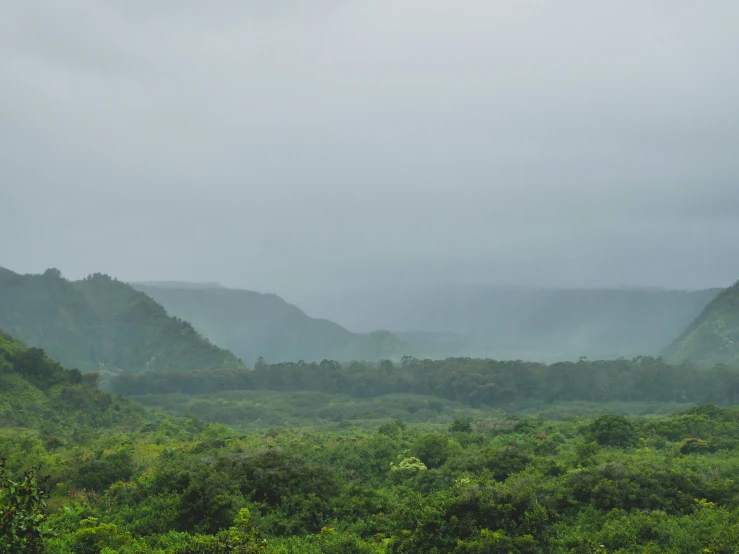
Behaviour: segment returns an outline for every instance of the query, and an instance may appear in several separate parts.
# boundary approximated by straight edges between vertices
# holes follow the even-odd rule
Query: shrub
[[[472,426],[472,422],[471,418],[465,418],[456,418],[453,422],[449,427],[450,432],[470,433],[473,431]]]
[[[20,481],[16,482],[10,479],[5,472],[5,459],[0,461],[0,552],[8,554],[16,554],[36,552],[42,551],[42,543],[43,535],[41,526],[47,518],[45,511],[45,494],[34,469],[25,473]]]
[[[624,448],[635,446],[638,442],[638,435],[637,431],[633,425],[626,417],[619,415],[604,415],[597,418],[587,429],[588,438],[602,446],[610,446]]]
[[[700,439],[691,437],[682,442],[679,446],[679,451],[681,454],[704,453],[709,452],[709,447],[705,440]]]
[[[449,455],[449,442],[447,438],[439,434],[425,434],[418,438],[414,444],[412,449],[418,459],[428,468],[437,468],[443,465],[446,461]]]

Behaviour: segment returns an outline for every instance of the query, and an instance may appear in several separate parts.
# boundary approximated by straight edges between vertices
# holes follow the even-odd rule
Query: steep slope
[[[253,364],[260,356],[271,362],[290,361],[319,361],[323,359],[372,361],[387,358],[395,358],[414,353],[408,346],[390,333],[381,331],[365,334],[355,334],[328,320],[311,318],[298,308],[275,295],[217,287],[171,286],[167,284],[150,285],[134,284],[135,288],[147,294],[163,305],[168,312],[188,321],[213,342],[234,352],[248,364]]]
[[[0,330],[0,447],[6,434],[4,430],[9,430],[11,442],[15,430],[22,429],[31,430],[47,437],[61,437],[73,435],[80,426],[105,427],[113,425],[138,425],[142,422],[141,409],[128,402],[115,399],[97,388],[97,374],[83,374],[79,371],[66,369],[56,361],[46,356],[42,349],[28,347]]]
[[[658,354],[664,345],[680,333],[718,293],[719,289],[688,291],[631,288],[597,289],[542,289],[518,287],[460,285],[441,285],[433,287],[395,288],[354,291],[304,299],[313,312],[332,319],[352,329],[386,328],[413,345],[424,355],[443,357],[449,355],[488,356],[498,358],[520,358],[541,361],[575,359],[583,355],[596,358]]]
[[[190,324],[167,315],[165,309],[149,297],[126,284],[101,274],[96,274],[78,282],[72,282],[63,278],[58,270],[49,269],[43,275],[21,275],[5,270],[0,273],[0,327],[30,345],[42,348],[65,365],[86,370],[105,368],[137,371],[150,370],[185,370],[242,367],[241,363],[229,352],[212,344],[196,332]]]
[[[670,361],[679,362],[686,360],[694,362],[702,366],[712,366],[718,363],[739,365],[739,281],[731,287],[723,291],[712,301],[705,308],[690,324],[681,335],[666,347],[663,352],[663,357]]]

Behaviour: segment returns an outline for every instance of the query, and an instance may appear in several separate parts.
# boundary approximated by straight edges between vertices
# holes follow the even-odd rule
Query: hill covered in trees
[[[663,355],[666,359],[677,362],[688,360],[703,366],[712,366],[719,363],[739,365],[739,281],[731,287],[723,291],[705,307],[703,311],[694,319],[681,335],[668,345],[663,351]]]
[[[398,359],[404,355],[415,354],[414,349],[388,332],[379,331],[363,334],[353,333],[330,320],[311,318],[297,307],[274,295],[207,285],[201,286],[180,283],[132,284],[137,289],[152,297],[174,315],[192,323],[195,328],[214,343],[232,351],[250,366],[261,357],[271,362],[294,361],[320,361],[324,359],[375,361],[390,358]]]
[[[243,368],[243,364],[231,353],[214,345],[204,338],[188,323],[168,315],[164,308],[150,297],[126,284],[106,275],[96,274],[75,282],[64,279],[58,270],[50,269],[40,275],[20,275],[4,268],[0,273],[0,327],[29,345],[42,348],[66,365],[86,371],[104,368],[135,371],[156,370],[170,371],[225,368]]]
[[[67,369],[55,360],[47,357],[43,349],[28,347],[0,330],[0,443],[5,442],[5,446],[21,455],[25,449],[21,434],[28,431],[36,438],[51,443],[74,442],[86,428],[97,428],[140,424],[143,420],[141,415],[143,411],[131,403],[117,399],[99,389],[97,385],[99,377],[98,373],[83,373],[76,369]],[[8,456],[10,450],[0,450],[0,458]],[[28,450],[24,453],[32,457],[32,451]]]
[[[547,362],[576,360],[581,356],[600,359],[646,355],[655,356],[687,326],[718,293],[719,289],[692,291],[676,291],[650,288],[564,289],[462,285],[424,287],[398,287],[373,290],[355,290],[305,298],[301,303],[315,313],[339,322],[354,330],[377,328],[388,329],[413,346],[422,357],[443,358],[453,356],[489,357],[499,359],[521,359]]]

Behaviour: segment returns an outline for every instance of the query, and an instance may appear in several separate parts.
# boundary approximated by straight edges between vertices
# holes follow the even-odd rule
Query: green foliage
[[[662,511],[645,512],[636,510],[629,512],[617,509],[607,513],[584,509],[574,517],[564,519],[556,525],[556,537],[551,540],[553,552],[635,552],[655,554],[666,552],[677,554],[714,553],[729,554],[735,552],[739,543],[739,512],[718,507],[711,502],[697,501],[694,512],[681,516],[671,516]]]
[[[3,443],[2,427],[14,428],[15,445],[20,444],[21,429],[33,429],[49,449],[57,448],[69,441],[79,441],[88,431],[113,425],[136,426],[142,423],[141,408],[131,403],[112,396],[98,389],[95,374],[82,374],[76,370],[68,370],[36,348],[29,348],[3,334],[0,346],[0,456],[8,456],[17,449]],[[29,449],[27,455],[33,454]]]
[[[319,531],[329,516],[331,498],[339,492],[339,486],[335,473],[328,467],[320,464],[312,463],[305,459],[280,449],[274,448],[247,455],[218,460],[216,466],[238,482],[239,491],[259,507],[264,522],[269,522],[272,532],[285,535]]]
[[[18,554],[42,551],[43,533],[42,526],[47,517],[45,512],[46,506],[43,484],[38,480],[35,469],[28,471],[17,481],[10,479],[6,472],[6,463],[5,459],[0,459],[0,552],[11,554]]]
[[[705,440],[694,438],[691,437],[682,442],[679,446],[678,449],[681,454],[689,454],[709,451],[709,447]]]
[[[405,457],[399,456],[399,462],[397,465],[391,462],[391,470],[410,473],[414,473],[418,471],[426,471],[427,467],[422,461],[415,457]]]
[[[612,446],[622,448],[632,447],[636,445],[638,441],[638,432],[632,423],[626,417],[619,415],[604,415],[599,417],[588,427],[587,432],[588,437],[602,446]]]
[[[450,449],[449,446],[449,440],[445,435],[435,434],[425,434],[419,437],[414,443],[412,447],[412,451],[421,462],[428,468],[437,468],[443,465],[448,458]]]
[[[401,433],[406,427],[405,423],[401,420],[395,420],[382,424],[378,429],[378,433],[390,436],[395,436]]]
[[[496,531],[492,532],[488,529],[482,529],[479,537],[474,538],[457,546],[454,550],[454,554],[537,554],[542,551],[538,543],[532,536],[528,535],[521,537],[510,537],[503,531]]]
[[[676,455],[682,441],[669,441],[661,450],[602,448],[595,442],[583,442],[582,434],[599,422],[572,418],[560,421],[504,418],[476,421],[476,433],[451,432],[447,425],[409,424],[388,426],[388,433],[379,433],[377,426],[316,431],[310,428],[241,434],[224,427],[181,420],[160,420],[125,438],[111,437],[85,438],[85,455],[64,445],[40,456],[54,467],[55,491],[49,501],[58,507],[47,524],[54,535],[44,540],[49,553],[114,551],[126,554],[155,552],[208,553],[232,552],[297,553],[499,553],[587,552],[604,545],[607,552],[696,552],[705,547],[727,553],[739,549],[739,537],[733,530],[739,511],[739,486],[733,477],[739,469],[739,461],[731,449]],[[131,476],[94,492],[71,489],[77,474],[60,469],[82,467],[91,460],[111,461],[121,452],[130,452],[135,459]],[[703,407],[691,411],[633,423],[645,443],[670,421],[688,417],[708,418],[723,434],[739,434],[732,410]],[[681,544],[670,539],[671,532],[681,537]]]
[[[518,446],[507,446],[502,448],[490,450],[485,453],[485,458],[484,467],[489,470],[493,478],[500,481],[506,480],[509,476],[522,471],[533,461],[533,457]]]
[[[525,550],[532,545],[532,537],[542,539],[552,516],[538,501],[536,489],[530,482],[519,482],[515,484],[492,485],[483,482],[472,486],[466,483],[428,495],[410,493],[398,509],[396,528],[397,532],[389,546],[389,551],[394,553],[437,552],[469,552],[484,552],[487,547],[517,548],[516,543],[527,553],[537,550]],[[492,521],[499,532],[490,537],[488,525]],[[506,534],[517,538],[511,540],[506,538]]]
[[[72,538],[72,543],[74,550],[77,554],[97,554],[106,549],[110,549],[114,551],[118,551],[133,542],[130,533],[125,532],[121,533],[115,524],[107,523],[99,523],[97,518],[91,517],[81,521],[79,528],[74,534]]]
[[[456,418],[449,427],[449,432],[470,433],[473,431],[472,426],[472,420],[469,418]]]
[[[438,398],[439,409],[429,407],[430,396],[414,395],[356,399],[343,394],[246,391],[275,412],[297,404],[291,424],[246,432],[218,424],[147,411],[110,396],[37,353],[23,359],[23,346],[4,338],[0,400],[13,408],[13,415],[0,418],[0,456],[9,458],[0,491],[29,485],[22,499],[1,492],[2,552],[161,554],[217,554],[229,552],[276,554],[511,553],[649,552],[654,553],[736,552],[739,548],[739,456],[739,409],[703,405],[662,416],[581,418],[563,409],[561,418],[521,417]],[[300,425],[298,414],[310,415],[340,402],[347,413],[352,402],[362,410],[388,411],[381,418],[344,420],[319,427]],[[24,545],[11,531],[6,512],[30,519]],[[48,481],[22,472],[28,466],[42,466]],[[414,404],[419,407],[401,421],[393,413]],[[324,365],[322,371],[335,375],[348,370]],[[414,371],[415,363],[406,363],[404,371]],[[395,371],[386,363],[386,376]]]
[[[682,405],[713,403],[719,405],[733,404],[732,385],[728,383],[738,371],[723,365],[703,371],[690,364],[670,365],[660,358],[640,357],[631,360],[621,359],[554,363],[549,365],[541,363],[460,358],[441,360],[422,360],[404,364],[356,362],[346,365],[326,360],[319,363],[259,363],[254,370],[232,370],[173,372],[123,373],[110,381],[111,390],[124,395],[170,394],[174,393],[197,394],[254,390],[340,394],[362,399],[409,393],[430,397],[421,405],[408,405],[408,413],[423,409],[439,412],[444,409],[443,400],[465,404],[475,409],[494,408],[517,412],[530,407],[543,410],[553,403],[570,402],[591,402],[601,404],[615,402],[648,404],[648,411],[663,409],[670,403],[675,410]],[[459,414],[455,417],[470,417],[469,414]],[[424,414],[426,421],[432,416]]]
[[[171,414],[181,417],[215,421],[250,431],[313,426],[326,428],[349,427],[356,425],[378,428],[379,433],[391,436],[402,434],[401,420],[410,423],[442,423],[447,424],[463,413],[476,420],[500,415],[501,411],[484,408],[476,409],[458,402],[437,399],[427,396],[407,394],[394,394],[368,398],[355,398],[348,395],[306,392],[252,391],[237,391],[191,395],[181,393],[173,394],[134,396],[130,398],[146,406],[160,408]],[[439,405],[432,407],[435,400]]]
[[[101,491],[106,489],[116,482],[128,480],[134,474],[133,458],[130,452],[125,449],[111,454],[98,453],[96,457],[80,463],[74,470],[74,474],[71,479],[73,487],[95,491]]]

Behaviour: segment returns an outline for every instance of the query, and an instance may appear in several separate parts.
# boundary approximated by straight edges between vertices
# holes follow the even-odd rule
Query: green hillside
[[[407,354],[414,354],[413,349],[388,332],[379,331],[365,334],[353,333],[332,321],[310,317],[297,307],[272,294],[261,294],[257,292],[205,286],[201,288],[166,284],[151,285],[135,284],[135,288],[146,293],[166,308],[168,312],[192,323],[194,327],[214,343],[232,351],[248,364],[253,364],[260,356],[271,362],[290,361],[319,361],[324,359],[373,361],[388,358],[399,358]]]
[[[77,282],[64,279],[58,270],[50,269],[39,275],[20,275],[4,269],[0,273],[0,327],[29,345],[42,348],[65,365],[83,370],[105,369],[124,369],[132,371],[214,369],[244,366],[230,352],[214,345],[204,338],[188,323],[168,315],[164,308],[151,298],[128,285],[106,275],[96,274]]]
[[[703,366],[711,366],[717,363],[734,364],[739,364],[739,281],[731,287],[720,293],[690,324],[680,336],[664,349],[663,355],[667,360],[678,361],[689,360]]]
[[[142,423],[141,409],[128,402],[115,399],[97,388],[98,374],[66,369],[56,361],[46,356],[44,350],[37,348],[29,348],[0,330],[0,458],[8,457],[11,452],[22,447],[19,432],[30,432],[36,437],[47,440],[72,440],[81,427],[96,428],[108,427],[112,425],[138,425]]]

